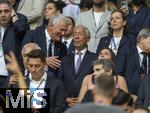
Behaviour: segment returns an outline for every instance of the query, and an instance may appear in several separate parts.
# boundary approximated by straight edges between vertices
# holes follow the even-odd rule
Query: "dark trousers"
[[[8,85],[8,76],[6,76],[0,75],[0,88],[4,88],[6,85],[7,83]]]

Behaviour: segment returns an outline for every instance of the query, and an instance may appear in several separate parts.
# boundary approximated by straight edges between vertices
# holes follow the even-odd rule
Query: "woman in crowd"
[[[44,26],[47,25],[49,20],[52,16],[52,15],[56,15],[62,13],[62,10],[64,6],[65,8],[65,3],[64,2],[60,0],[56,1],[52,0],[49,0],[46,5],[45,7],[44,14],[44,19],[43,24]]]
[[[103,48],[99,53],[98,59],[106,59],[112,61],[112,63],[109,63],[112,65],[112,69],[107,71],[105,69],[99,69],[99,70],[98,74],[103,73],[107,73],[109,77],[110,76],[114,76],[115,84],[116,82],[116,87],[122,89],[126,92],[128,92],[127,86],[126,82],[124,78],[120,76],[115,76],[114,73],[114,63],[115,59],[114,55],[115,56],[111,49],[107,48]],[[92,90],[94,86],[93,82],[93,78],[94,80],[97,74],[97,71],[96,73],[94,68],[96,67],[95,64],[93,68],[94,72],[94,73],[90,75],[87,75],[84,79],[82,83],[81,89],[79,94],[78,101],[80,103],[84,97],[86,93],[88,90]],[[103,66],[101,67],[103,68]]]
[[[101,39],[98,46],[97,51],[98,54],[100,49],[101,51],[101,48],[105,47],[109,47],[115,54],[116,56],[118,52],[119,51],[124,48],[129,47],[130,47],[130,43],[129,39],[126,35],[126,17],[121,11],[117,10],[113,12],[112,12],[111,16],[110,25],[110,35]]]

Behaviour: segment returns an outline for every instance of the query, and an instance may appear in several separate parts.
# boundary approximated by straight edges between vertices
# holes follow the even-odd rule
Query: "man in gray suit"
[[[18,7],[17,12],[22,14],[26,16],[28,20],[28,22],[30,26],[31,29],[33,29],[39,26],[41,21],[41,19],[45,5],[47,1],[48,0],[20,0]]]
[[[88,28],[91,34],[91,38],[88,44],[89,50],[93,52],[97,52],[96,51],[98,44],[99,40],[103,37],[107,36],[109,31],[108,28],[108,22],[110,19],[110,12],[106,11],[105,12],[104,4],[105,0],[93,0],[93,8],[90,10],[86,12],[80,13],[78,17],[77,23],[78,25],[80,24]]]

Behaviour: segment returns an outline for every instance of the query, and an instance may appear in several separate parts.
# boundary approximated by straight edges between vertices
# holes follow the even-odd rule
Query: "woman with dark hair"
[[[88,90],[92,90],[94,86],[94,81],[96,76],[97,78],[97,75],[104,73],[108,74],[108,76],[113,76],[114,78],[114,80],[116,84],[116,88],[120,88],[124,90],[126,92],[128,92],[128,90],[126,82],[124,78],[125,77],[120,76],[116,76],[115,73],[115,56],[111,49],[107,48],[103,48],[99,53],[98,59],[100,60],[94,61],[93,66],[93,71],[95,71],[91,74],[87,76],[85,76],[84,80],[83,80],[79,95],[78,99],[79,103],[84,99],[84,102],[86,102],[90,100],[87,98],[91,98],[89,97],[85,97],[87,91],[88,93]],[[86,98],[88,99],[85,99]]]
[[[111,59],[115,64],[115,58],[116,60],[115,56],[116,57],[114,53],[111,49],[107,47],[103,47],[103,49],[102,47],[98,55],[98,59]]]
[[[50,0],[49,0],[46,5],[45,7],[44,14],[44,19],[43,24],[44,26],[47,25],[49,20],[52,16],[52,15],[56,15],[62,13],[63,6],[64,7],[67,5],[61,0],[56,0],[58,1]]]
[[[106,47],[110,48],[115,54],[116,56],[118,52],[119,51],[123,48],[125,48],[130,46],[130,42],[128,37],[126,35],[126,16],[119,10],[115,10],[117,11],[112,12],[111,16],[110,25],[110,35],[105,37],[100,40],[97,50],[97,52],[98,54],[100,49],[101,51],[101,48]]]
[[[125,92],[121,89],[117,88],[116,91],[116,93],[112,101],[112,105],[116,106],[121,109],[127,111],[132,111],[133,101],[133,99],[130,94],[129,94]]]

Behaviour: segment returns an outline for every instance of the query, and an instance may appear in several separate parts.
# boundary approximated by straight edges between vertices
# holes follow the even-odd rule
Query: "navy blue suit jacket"
[[[45,31],[45,27],[40,27],[35,30],[32,30],[28,32],[24,38],[22,45],[22,48],[25,44],[30,43],[35,43],[39,45],[44,53],[46,54],[44,55],[47,55],[47,51],[46,38]],[[54,47],[54,54],[55,56],[59,56],[59,58],[60,60],[66,56],[67,54],[67,49],[65,45],[63,43],[59,42],[55,42]],[[57,70],[50,68],[49,68],[51,72],[57,72]]]
[[[88,51],[87,51],[83,59],[79,68],[77,75],[75,71],[74,56],[75,53],[73,53],[69,55],[63,59],[59,70],[58,73],[58,78],[62,80],[64,84],[66,92],[68,97],[77,97],[79,93],[82,83],[83,80],[86,75],[92,73],[92,60],[93,62],[96,58],[96,55],[95,54]]]
[[[116,73],[117,75],[121,75],[124,76],[127,82],[128,88],[130,93],[137,94],[141,79],[140,68],[139,53],[138,55],[137,47],[135,46],[133,47],[132,45],[132,47],[126,50],[124,50],[118,54],[117,58],[116,67]]]
[[[23,62],[22,64],[21,49],[21,44],[24,36],[27,31],[28,29],[29,31],[29,26],[27,22],[27,18],[23,15],[21,14],[17,14],[17,15],[19,19],[14,23],[11,22],[6,29],[4,34],[2,44],[4,55],[9,54],[11,50],[12,51],[13,51],[16,56],[16,57],[18,61],[21,66],[22,67]],[[5,61],[6,63],[8,62],[6,61]],[[11,76],[11,73],[10,74]]]
[[[40,27],[35,30],[32,30],[28,32],[24,38],[22,45],[22,48],[26,43],[30,43],[32,42],[38,44],[41,48],[43,52],[44,50],[46,56],[47,54],[47,49],[46,42],[45,27]],[[55,45],[54,50],[55,48],[54,52],[55,56],[59,56],[60,59],[67,55],[67,51],[65,45],[60,42],[55,42],[54,47]]]
[[[127,28],[128,32],[128,35],[132,38],[134,43],[136,44],[136,38],[138,34],[141,29],[150,27],[150,20],[149,22],[150,18],[150,8],[147,8],[142,6],[136,14],[134,14],[132,10],[131,10],[127,16],[127,20],[128,30]]]
[[[146,107],[150,106],[150,74],[148,75],[147,75],[143,78],[145,79],[141,81],[141,84],[139,89],[137,98],[136,103],[136,107],[144,107],[142,106]]]
[[[97,52],[95,53],[99,54],[100,50],[105,47],[109,48],[109,46],[111,42],[111,40],[113,36],[110,35],[102,38],[101,39],[97,48]],[[122,49],[130,46],[130,41],[128,37],[124,35],[120,41],[119,48],[118,47],[118,52]]]
[[[68,55],[75,51],[75,47],[73,43],[73,39],[70,44],[68,50],[67,48],[67,53]]]
[[[65,98],[66,96],[64,87],[63,83],[59,80],[55,78],[53,78],[48,75],[47,78],[45,86],[46,90],[49,90],[50,95],[47,94],[48,97],[49,95],[49,100],[50,98],[49,102],[46,103],[49,104],[48,109],[50,109],[50,113],[62,113],[66,108]],[[28,79],[26,81],[27,83],[28,88],[30,84],[30,80]]]

